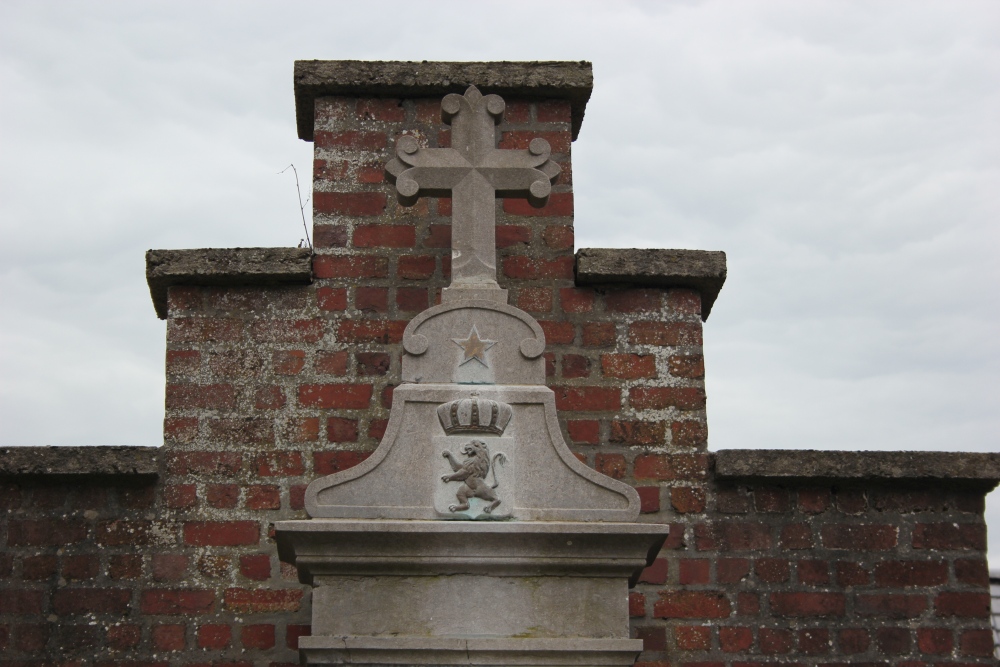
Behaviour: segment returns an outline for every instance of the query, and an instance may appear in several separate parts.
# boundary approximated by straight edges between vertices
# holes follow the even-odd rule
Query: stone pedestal
[[[314,586],[312,636],[300,639],[300,649],[308,664],[423,665],[632,665],[643,643],[629,638],[628,586],[654,558],[667,534],[667,526],[638,524],[639,498],[635,490],[580,463],[562,440],[553,392],[545,386],[544,331],[530,315],[505,303],[507,294],[495,283],[494,198],[497,192],[543,202],[561,169],[550,160],[548,142],[536,137],[527,150],[496,150],[494,125],[505,109],[502,99],[471,88],[463,95],[446,95],[441,109],[453,129],[451,148],[422,148],[411,136],[397,141],[397,157],[385,167],[395,179],[401,202],[413,202],[423,189],[453,192],[453,281],[441,303],[411,320],[403,334],[402,384],[395,390],[387,431],[375,453],[358,466],[312,482],[304,499],[310,520],[278,522],[276,532],[281,560],[296,564],[302,581]]]

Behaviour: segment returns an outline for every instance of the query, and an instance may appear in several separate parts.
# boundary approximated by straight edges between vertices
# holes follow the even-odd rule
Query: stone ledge
[[[764,479],[772,481],[841,480],[935,482],[941,484],[958,484],[992,488],[1000,479],[1000,453],[929,452],[921,451],[860,451],[780,450],[734,450],[715,452],[715,474],[717,479]]]
[[[146,277],[154,307],[159,318],[166,319],[168,312],[167,297],[168,287],[176,285],[225,286],[249,286],[291,284],[309,284],[312,279],[312,251],[308,248],[232,248],[224,249],[149,250],[146,254]]]
[[[308,60],[294,62],[294,83],[298,136],[305,141],[313,141],[314,117],[314,99],[325,96],[366,96],[404,98],[439,97],[449,93],[463,93],[469,85],[476,85],[485,94],[493,93],[509,98],[534,99],[566,99],[572,104],[572,138],[577,138],[593,85],[592,64],[584,61],[474,62],[335,61]]]
[[[584,248],[576,252],[576,284],[627,284],[641,286],[672,287],[686,287],[698,290],[702,296],[702,320],[707,319],[727,276],[725,252],[718,251],[659,249],[606,249]]]
[[[131,475],[142,476],[157,475],[159,448],[152,447],[102,446],[70,446],[66,447],[51,446],[47,447],[0,447],[0,476],[37,475],[53,476],[66,475],[72,476],[89,475]]]

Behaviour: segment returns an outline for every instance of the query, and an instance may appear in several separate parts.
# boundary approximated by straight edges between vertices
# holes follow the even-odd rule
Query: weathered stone
[[[577,138],[593,85],[592,64],[586,61],[470,62],[329,61],[295,61],[294,76],[298,136],[305,141],[313,141],[314,115],[314,99],[326,96],[363,96],[412,98],[441,96],[450,93],[462,93],[469,85],[477,85],[484,93],[531,100],[560,99],[571,101],[572,137]]]
[[[842,480],[846,479],[911,481],[992,488],[1000,481],[1000,453],[967,453],[904,451],[873,452],[804,450],[721,450],[715,454],[715,469],[717,479],[734,479],[821,480]]]
[[[158,470],[158,447],[98,446],[76,447],[53,446],[49,447],[10,447],[0,448],[0,475],[156,475]]]
[[[725,281],[727,273],[725,253],[720,251],[655,249],[606,249],[584,248],[576,252],[576,283],[581,284],[625,284],[664,287],[683,287],[698,290],[702,298],[702,320],[707,319]]]
[[[157,315],[161,320],[167,317],[167,294],[169,286],[180,285],[221,286],[246,286],[292,284],[309,284],[312,279],[312,251],[307,248],[230,248],[222,249],[151,250],[146,252],[146,279]]]

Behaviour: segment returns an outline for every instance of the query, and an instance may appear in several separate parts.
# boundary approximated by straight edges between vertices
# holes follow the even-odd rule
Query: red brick
[[[873,594],[855,596],[855,613],[860,616],[876,616],[896,619],[915,618],[924,613],[928,607],[927,596],[921,595]]]
[[[531,131],[509,131],[502,133],[501,140],[497,146],[501,149],[527,149],[531,141],[535,138],[542,138],[549,143],[552,153],[570,153],[571,136],[568,131],[547,131],[543,132]]]
[[[38,581],[48,579],[56,574],[58,567],[58,560],[55,555],[47,554],[34,556],[25,556],[22,560],[22,579],[29,581]],[[13,558],[11,555],[11,563],[13,563]]]
[[[200,366],[201,354],[198,350],[167,350],[166,357],[166,371],[168,375],[186,374],[190,375],[196,372]]]
[[[358,425],[357,420],[337,417],[330,417],[327,423],[327,440],[332,443],[341,442],[355,442],[358,437]]]
[[[790,506],[789,499],[789,495],[787,490],[775,487],[755,487],[753,490],[754,504],[756,511],[763,513],[780,513],[787,512]]]
[[[65,556],[63,560],[62,573],[63,578],[70,581],[80,581],[92,579],[97,576],[99,569],[99,561],[97,556],[92,554],[82,554],[80,555]]]
[[[941,592],[936,597],[934,601],[935,614],[939,617],[982,618],[988,618],[990,611],[990,597],[988,593]]]
[[[255,408],[260,410],[279,409],[286,404],[286,399],[283,390],[277,386],[267,386],[259,389],[255,392]]]
[[[275,350],[272,354],[272,370],[275,374],[282,375],[293,375],[297,374],[303,369],[305,361],[305,352],[301,350]]]
[[[798,630],[798,651],[803,654],[808,655],[822,655],[830,653],[832,642],[830,636],[830,631],[824,628],[810,628]]]
[[[811,525],[806,523],[793,523],[782,526],[780,538],[780,544],[782,548],[788,550],[811,549],[814,545],[814,540]]]
[[[797,592],[795,593],[772,593],[769,599],[771,611],[775,616],[806,617],[844,616],[846,604],[845,595],[838,593],[809,593]]]
[[[44,600],[45,595],[43,590],[34,590],[16,589],[6,588],[0,598],[0,614],[15,614],[20,615],[41,614],[43,610]]]
[[[153,554],[151,561],[153,579],[156,581],[176,581],[184,578],[189,564],[189,560],[188,556],[181,554]]]
[[[654,605],[653,616],[657,618],[728,618],[731,613],[731,605],[724,593],[711,591],[670,591],[660,593],[660,598]]]
[[[760,598],[756,593],[742,592],[737,595],[737,607],[736,614],[739,616],[757,616],[760,611]]]
[[[329,475],[352,467],[358,464],[369,456],[371,452],[351,451],[327,451],[314,453],[314,469],[317,474],[324,475]]]
[[[127,589],[107,588],[73,588],[71,589],[58,589],[53,592],[52,601],[52,609],[57,615],[111,613],[120,614],[127,611],[131,597],[131,591]]]
[[[658,651],[666,651],[666,629],[663,627],[640,626],[635,628],[635,638],[643,641],[643,651],[647,652]]]
[[[977,630],[966,630],[961,633],[959,643],[960,651],[963,656],[988,657],[992,657],[994,650],[994,640],[991,630],[979,629]]]
[[[289,624],[286,628],[286,647],[293,650],[298,650],[298,641],[301,636],[310,636],[311,632],[311,626],[305,625]]]
[[[272,624],[254,624],[241,627],[241,643],[244,649],[255,649],[266,650],[275,646],[275,626]]]
[[[227,384],[213,384],[209,385],[187,384],[168,384],[166,388],[166,409],[225,409],[235,407],[236,400],[234,386]]]
[[[225,591],[224,602],[227,610],[237,613],[267,613],[294,612],[300,609],[303,592],[299,589],[254,589],[230,588]]]
[[[547,344],[551,345],[568,344],[572,344],[575,338],[575,326],[569,322],[556,322],[543,320],[538,322],[543,331]]]
[[[435,248],[451,248],[451,224],[428,225],[428,233],[422,244],[424,247]],[[451,199],[439,200],[439,211],[441,201],[445,201],[449,202],[449,207]],[[442,215],[450,215],[450,207],[448,213],[442,213]]]
[[[338,340],[347,343],[378,343],[387,344],[400,343],[407,322],[394,320],[344,320],[339,323],[337,334]]]
[[[944,561],[884,561],[877,564],[874,570],[875,584],[880,587],[892,587],[933,586],[947,583],[948,577],[948,564]]]
[[[175,318],[168,321],[167,332],[168,342],[174,343],[183,342],[230,342],[239,341],[243,336],[245,325],[242,321],[232,319],[196,317],[188,318]]]
[[[197,438],[199,421],[197,417],[189,417],[185,418],[168,418],[164,419],[164,437],[175,442],[186,443],[192,442]]]
[[[314,384],[310,385],[300,385],[298,394],[300,405],[306,407],[343,409],[363,409],[368,407],[372,398],[373,389],[371,385],[350,384]]]
[[[559,290],[561,307],[565,313],[584,313],[592,311],[594,302],[594,293],[592,290],[573,288],[563,288]]]
[[[396,291],[396,305],[401,311],[418,312],[427,308],[429,304],[428,292],[426,288],[415,288],[399,287]]]
[[[759,647],[762,654],[784,654],[790,652],[793,646],[793,637],[791,632],[785,629],[769,628],[761,628],[759,631]]]
[[[210,650],[221,650],[228,646],[231,640],[231,626],[220,624],[201,625],[197,631],[197,644],[199,648]]]
[[[704,359],[702,355],[674,355],[668,358],[668,365],[670,376],[697,379],[703,378],[705,374],[704,363]]]
[[[140,577],[142,566],[142,560],[141,556],[133,555],[114,555],[109,558],[108,573],[108,577],[113,580],[134,579]]]
[[[563,100],[548,100],[537,103],[537,122],[554,122],[569,123],[571,120],[571,105],[569,101]]]
[[[601,411],[610,410],[617,411],[621,409],[620,391],[616,388],[610,388],[591,386],[583,386],[581,387],[551,387],[555,393],[556,410],[581,411]]]
[[[355,290],[355,308],[363,312],[370,313],[384,313],[388,312],[388,288],[380,287],[357,287]]]
[[[371,120],[387,122],[402,122],[405,118],[405,112],[399,99],[387,98],[367,98],[358,101],[357,116],[363,120]]]
[[[590,377],[590,360],[582,355],[566,354],[561,356],[562,362],[562,377],[568,379]]]
[[[989,575],[987,563],[983,557],[976,559],[956,559],[954,562],[955,577],[958,582],[973,585],[985,587],[989,585]]]
[[[416,243],[416,230],[414,226],[409,224],[399,225],[359,225],[354,228],[352,240],[354,247],[364,248],[373,247],[398,248],[406,248],[413,247]]]
[[[260,542],[260,525],[254,521],[192,521],[185,523],[183,529],[184,543],[195,546],[232,546],[256,544]]]
[[[678,580],[681,585],[706,584],[710,583],[710,561],[706,559],[699,559],[685,558],[678,561]]]
[[[523,280],[558,279],[570,280],[574,279],[575,261],[574,256],[559,257],[552,259],[545,259],[519,255],[503,258],[503,274],[509,278]]]
[[[846,514],[862,514],[867,508],[867,498],[864,491],[859,489],[842,489],[835,492],[835,500],[838,510]]]
[[[701,480],[706,478],[709,462],[708,456],[704,454],[649,454],[636,457],[634,464],[634,475],[636,479],[679,480]]]
[[[614,323],[589,323],[582,326],[582,338],[584,347],[606,347],[614,345],[616,341],[616,328]]]
[[[629,404],[637,410],[654,409],[664,409],[672,407],[682,410],[704,410],[706,397],[703,389],[695,387],[631,387],[629,391]]]
[[[629,615],[631,617],[643,617],[646,615],[645,606],[645,596],[640,593],[630,592],[628,597]]]
[[[707,448],[707,429],[704,423],[691,420],[680,420],[671,423],[671,444],[676,448],[688,448],[703,449]]]
[[[347,366],[349,358],[349,353],[345,350],[336,351],[320,350],[316,352],[315,371],[320,374],[326,374],[338,376],[343,376],[347,374]]]
[[[984,524],[975,523],[959,524],[948,522],[940,523],[920,523],[915,526],[913,532],[913,548],[918,549],[943,550],[971,550],[986,551],[986,528]]]
[[[250,328],[252,338],[256,341],[266,342],[295,343],[299,342],[312,343],[316,342],[324,336],[324,321],[320,319],[268,319],[252,323]]]
[[[398,258],[397,277],[401,279],[416,280],[424,280],[432,277],[436,269],[436,261],[435,256],[402,256]]]
[[[701,298],[700,294],[697,290],[684,288],[671,288],[667,294],[667,304],[669,309],[675,313],[699,316],[701,315]]]
[[[716,578],[718,583],[730,584],[740,582],[744,580],[749,576],[750,568],[750,560],[743,558],[723,558],[717,560],[716,567]]]
[[[790,564],[788,560],[782,559],[766,558],[755,561],[754,568],[756,576],[761,582],[770,583],[778,583],[787,582],[790,578]]]
[[[884,655],[900,655],[909,652],[910,638],[910,630],[903,628],[888,628],[885,627],[876,629],[876,642],[879,652]]]
[[[824,512],[830,507],[831,501],[830,489],[823,487],[817,487],[815,488],[803,488],[798,490],[798,509],[802,512],[810,514],[819,514]]]
[[[674,630],[675,641],[677,648],[681,650],[696,651],[709,650],[711,647],[711,628],[703,626],[677,626]]]
[[[242,466],[242,455],[237,452],[221,452],[195,451],[193,452],[180,452],[169,456],[167,464],[170,474],[181,476],[186,475],[200,475],[229,477],[238,474]]]
[[[343,148],[362,151],[379,151],[387,147],[387,135],[383,132],[348,131],[338,132],[331,132],[319,130],[314,133],[314,146],[319,149]],[[319,194],[331,194],[330,193],[314,193],[317,198]],[[319,210],[319,204],[316,209]]]
[[[661,291],[656,289],[622,289],[608,292],[605,297],[605,307],[609,312],[630,313],[649,311],[658,311],[661,307]]]
[[[651,355],[627,354],[603,354],[601,358],[602,372],[604,376],[625,379],[652,378],[657,377],[655,357]]]
[[[751,629],[746,627],[721,627],[719,630],[719,640],[722,651],[729,653],[740,653],[748,651],[753,645],[753,634]]]
[[[668,561],[662,558],[656,558],[651,565],[643,569],[638,580],[639,583],[660,584],[664,584],[667,578],[669,566]],[[670,529],[673,533],[674,528]]]
[[[249,444],[274,443],[273,421],[269,418],[234,417],[208,420],[208,428],[211,439],[233,444]]]
[[[384,257],[361,255],[350,256],[344,255],[316,255],[313,261],[313,267],[314,277],[318,279],[337,278],[362,279],[383,278],[388,276],[388,259]]]
[[[553,301],[552,290],[547,288],[522,288],[517,295],[516,306],[522,310],[537,313],[547,313],[551,311],[553,306]]]
[[[168,624],[166,625],[156,625],[152,627],[151,634],[153,646],[156,650],[165,651],[179,651],[185,649],[185,626],[177,624]]]
[[[343,288],[321,287],[317,289],[317,305],[321,310],[328,311],[342,311],[346,310],[347,304],[347,290]]]
[[[574,230],[572,226],[568,225],[550,225],[545,227],[542,233],[542,237],[546,246],[552,249],[559,250],[571,250],[574,246]]]
[[[797,570],[799,583],[809,585],[825,586],[830,584],[829,563],[824,560],[800,560],[797,565]]]
[[[140,607],[143,614],[150,615],[169,615],[206,613],[213,610],[215,601],[215,593],[210,590],[178,589],[154,589],[141,592]]]
[[[686,345],[697,346],[703,345],[701,324],[678,322],[633,322],[629,327],[629,343],[641,345],[674,346],[682,346]]]
[[[271,562],[270,557],[266,554],[252,554],[239,557],[239,568],[240,572],[243,576],[253,580],[262,581],[269,579],[271,576]]]
[[[643,513],[655,513],[660,511],[660,488],[656,486],[645,486],[643,487],[635,487],[640,499],[640,511]]]
[[[299,476],[305,473],[305,466],[302,453],[298,451],[276,451],[259,454],[255,460],[255,466],[257,470],[257,475],[263,477],[282,477]]]
[[[281,505],[280,494],[280,487],[273,485],[250,485],[246,487],[246,497],[244,505],[247,509],[257,510],[280,509]]]
[[[600,422],[596,420],[569,420],[567,423],[567,430],[571,441],[577,444],[586,444],[595,445],[600,443]]]
[[[142,630],[141,626],[134,624],[117,624],[109,627],[107,631],[107,646],[113,650],[123,651],[138,645],[141,639],[141,634]]]
[[[706,501],[705,489],[693,487],[673,487],[671,490],[671,504],[678,513],[700,513],[705,511]]]
[[[862,653],[868,650],[870,643],[870,636],[868,630],[860,628],[849,628],[838,631],[838,642],[841,652],[848,655]]]
[[[87,526],[82,520],[74,519],[53,519],[10,519],[8,526],[7,542],[9,546],[58,546],[77,543],[87,539]]]
[[[152,525],[150,521],[142,520],[114,520],[99,522],[95,530],[95,542],[102,546],[144,545],[150,542],[150,533]]]
[[[531,227],[519,225],[497,225],[495,232],[496,247],[499,249],[511,247],[520,244],[530,245],[531,239]]]
[[[661,422],[629,421],[614,420],[611,425],[610,442],[633,446],[646,446],[663,444],[665,440],[665,424]]]
[[[239,487],[234,484],[216,484],[207,486],[206,495],[206,499],[208,504],[213,507],[230,509],[236,507],[239,497]]]
[[[522,101],[512,101],[506,103],[503,119],[505,123],[526,123],[530,121],[531,106],[528,102]]]
[[[313,230],[313,243],[315,248],[341,248],[347,246],[348,236],[348,228],[344,225],[314,225]],[[348,165],[345,161],[344,166]]]
[[[836,564],[837,580],[838,585],[842,587],[863,585],[867,585],[870,580],[870,572],[860,564],[852,562],[841,561]]]
[[[627,468],[627,464],[624,456],[620,454],[599,453],[595,455],[595,469],[599,472],[615,479],[622,479],[625,475]]]
[[[168,287],[167,298],[167,303],[169,312],[173,313],[177,311],[196,310],[201,307],[201,298],[202,290],[194,286],[182,286],[177,285]]]
[[[945,628],[917,628],[917,640],[918,648],[920,652],[933,655],[950,654],[953,648],[953,634],[951,629]]]
[[[770,549],[773,543],[771,527],[767,524],[742,521],[724,521],[711,524],[700,524],[695,527],[695,534],[696,546],[699,551],[718,549],[729,551],[740,551]]]
[[[821,539],[824,547],[835,549],[845,549],[859,551],[872,551],[893,549],[897,543],[898,528],[891,525],[885,525],[861,524],[857,525],[847,524],[824,525],[821,529]]]

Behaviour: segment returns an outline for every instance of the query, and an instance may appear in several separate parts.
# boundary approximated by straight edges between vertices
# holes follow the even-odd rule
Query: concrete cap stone
[[[314,119],[314,99],[327,96],[363,96],[401,98],[439,97],[451,93],[463,94],[469,85],[476,85],[484,94],[497,94],[509,99],[561,99],[570,101],[572,112],[572,138],[577,138],[593,85],[592,63],[583,61],[473,62],[334,61],[316,60],[295,61],[294,70],[294,83],[298,137],[307,141],[313,141]]]
[[[168,314],[167,300],[168,288],[175,285],[225,286],[250,286],[292,284],[309,284],[312,279],[312,251],[308,248],[235,248],[215,249],[149,250],[146,254],[146,277],[154,307],[159,318],[165,320]]]
[[[576,283],[583,285],[612,284],[664,287],[684,287],[699,290],[702,298],[702,320],[707,319],[727,276],[725,252],[714,251],[671,249],[606,249],[584,248],[576,252]]]
[[[156,475],[158,470],[158,447],[103,446],[61,446],[34,447],[0,447],[0,476],[27,475],[73,475]]]
[[[909,481],[993,488],[1000,479],[1000,453],[937,452],[917,451],[860,451],[780,450],[734,450],[720,450],[715,455],[715,470],[717,479],[766,479],[772,481],[824,480]]]

